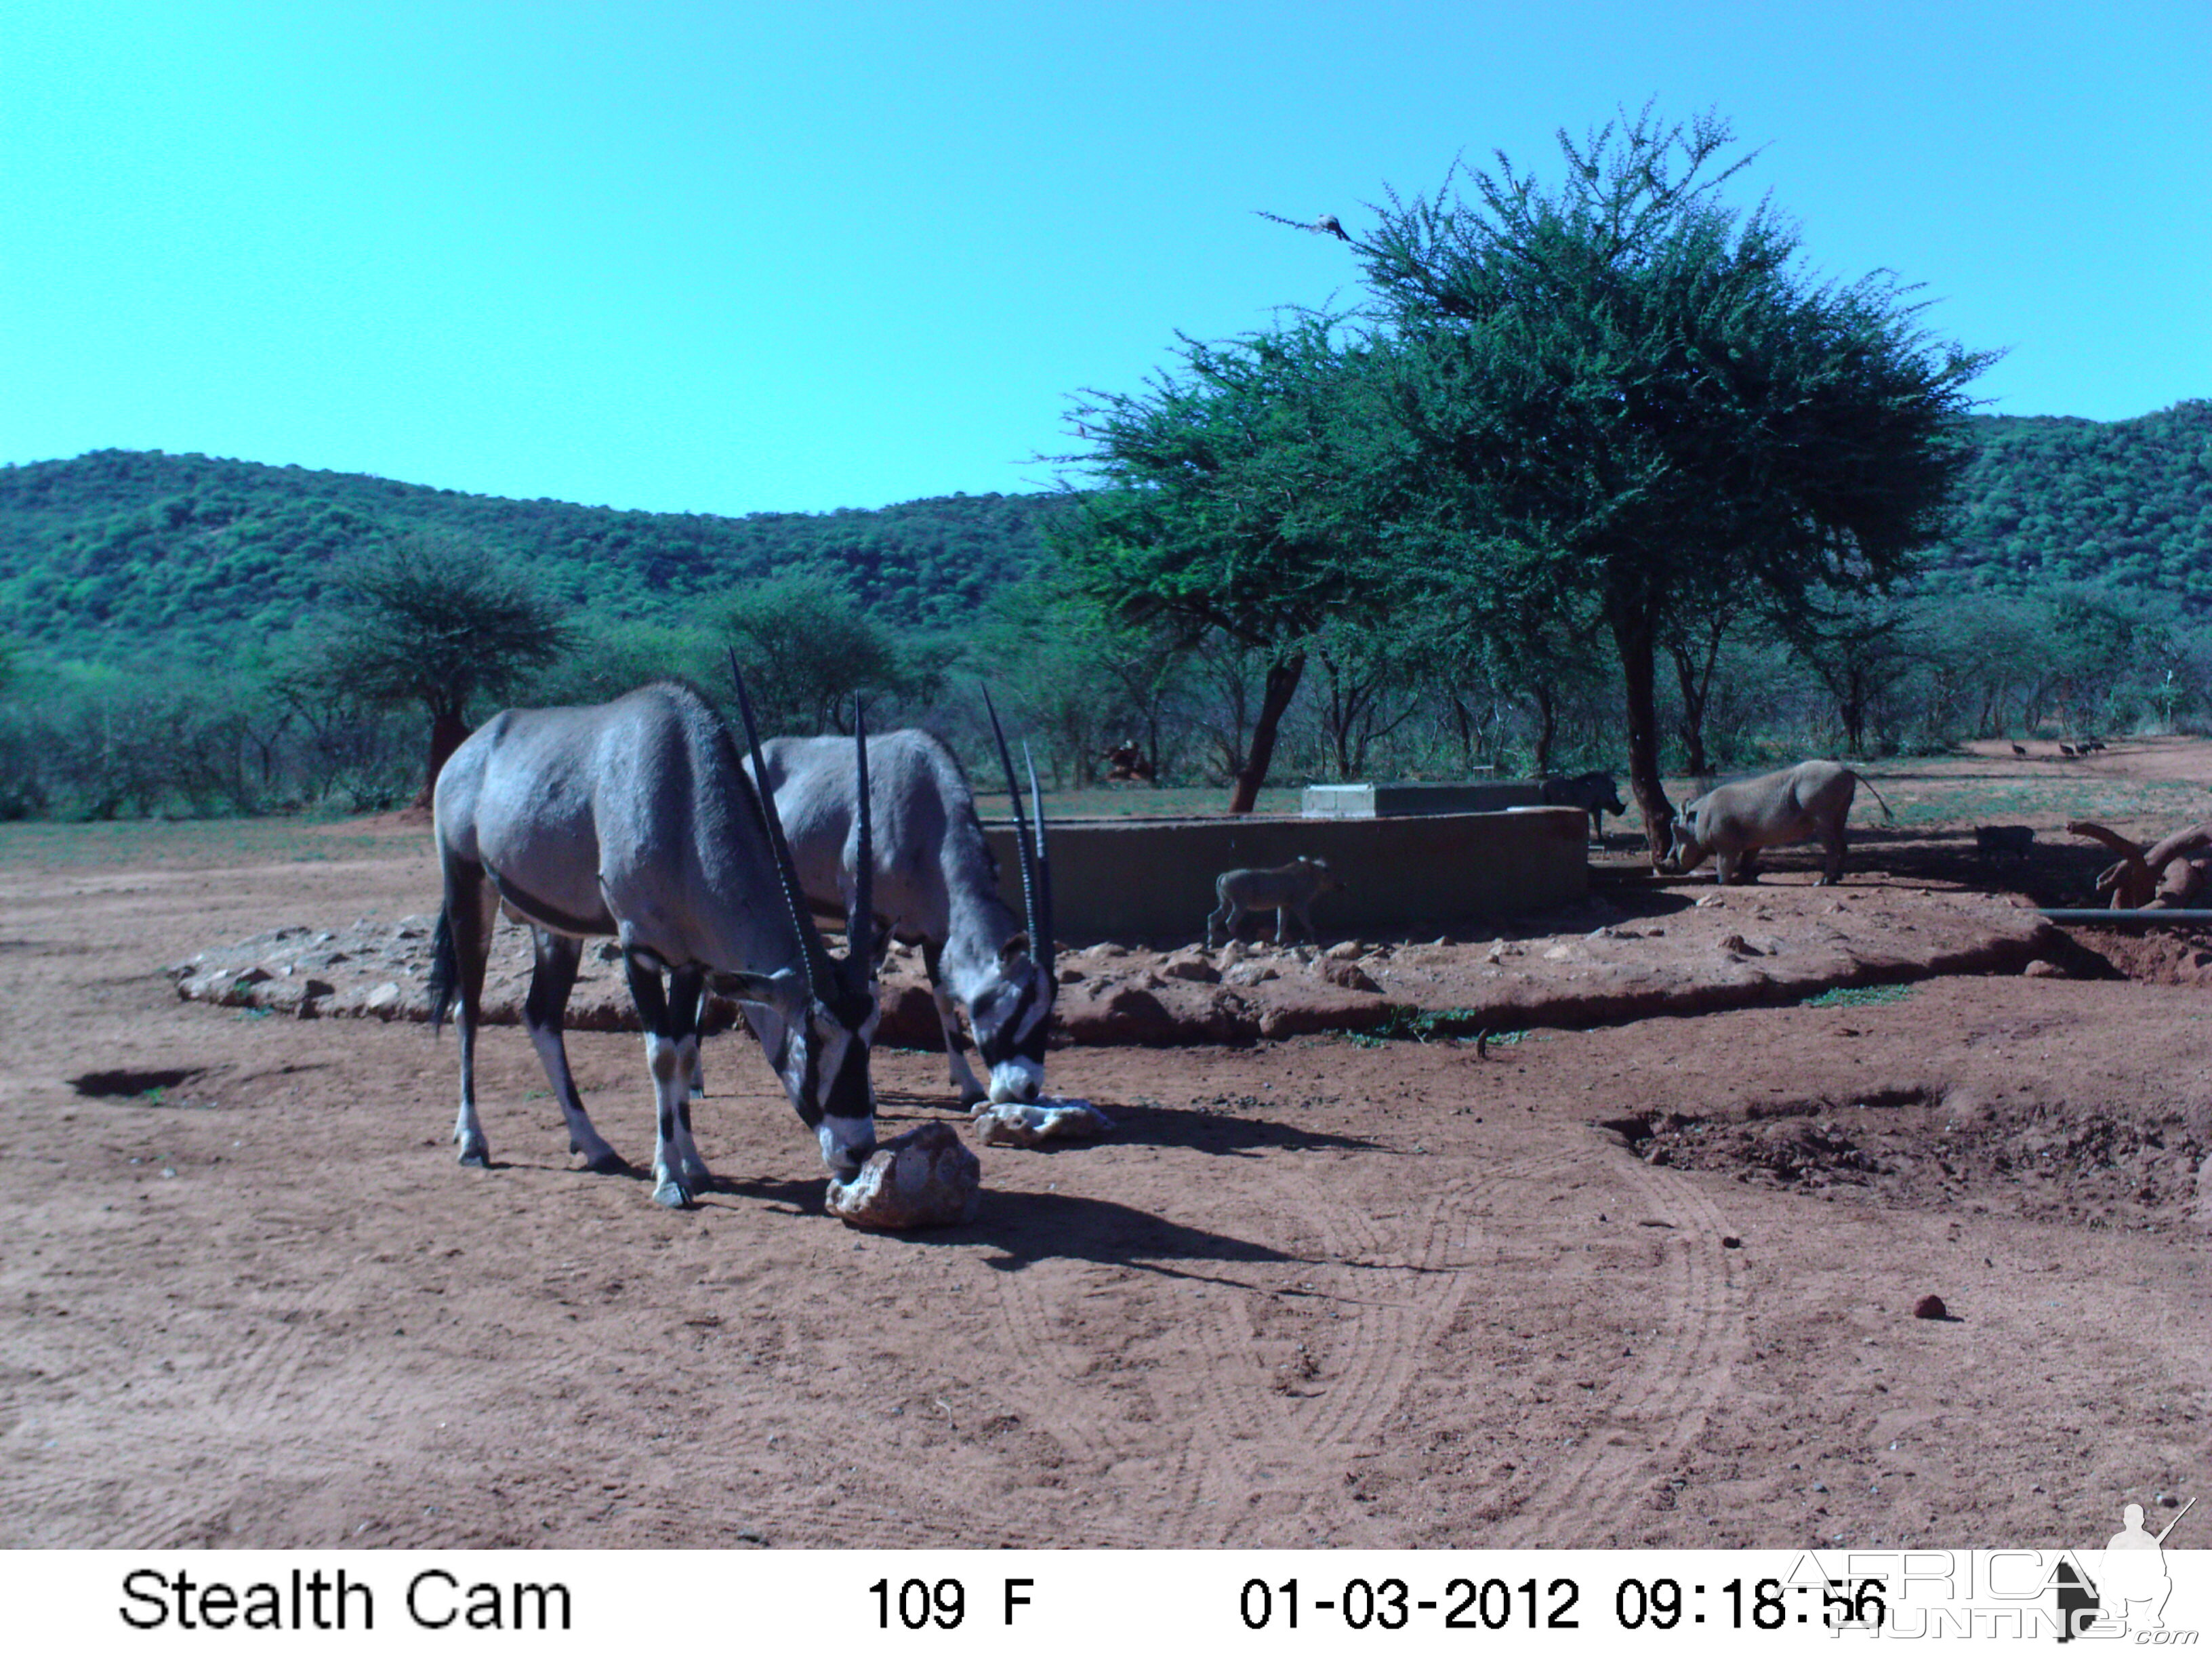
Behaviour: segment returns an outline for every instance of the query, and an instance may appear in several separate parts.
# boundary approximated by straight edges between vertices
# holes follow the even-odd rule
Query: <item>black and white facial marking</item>
[[[837,1011],[819,1001],[810,1002],[802,1022],[788,1022],[774,1007],[750,1006],[745,1010],[799,1118],[816,1135],[825,1167],[836,1180],[851,1181],[875,1147],[875,1102],[868,1061],[879,1013],[872,997],[865,1007]]]
[[[1002,951],[996,975],[970,1000],[969,1012],[979,1053],[990,1073],[989,1101],[1026,1103],[1036,1100],[1042,1091],[1046,1048],[1055,987],[1049,972],[1029,955],[1027,938],[1018,935]]]

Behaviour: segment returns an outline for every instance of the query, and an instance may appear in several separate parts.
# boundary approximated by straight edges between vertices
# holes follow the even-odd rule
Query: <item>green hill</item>
[[[2096,582],[2182,594],[2193,611],[2212,610],[2212,401],[2193,400],[2132,420],[2106,422],[2059,417],[1976,417],[1977,454],[1964,479],[1957,532],[1930,572],[1929,586],[1937,589],[1978,586],[2019,592],[2068,583]]]
[[[951,629],[969,621],[990,593],[1033,571],[1043,556],[1042,526],[1057,504],[1050,495],[959,495],[836,514],[662,514],[466,495],[365,477],[154,452],[101,451],[70,459],[0,468],[0,635],[82,659],[132,659],[157,648],[183,659],[216,658],[287,629],[319,604],[332,562],[351,550],[418,531],[457,535],[527,569],[550,596],[609,617],[665,617],[686,596],[715,601],[750,577],[823,564],[842,572],[867,611],[896,629]],[[2097,581],[2172,594],[2194,611],[2212,611],[2212,401],[2197,400],[2127,422],[1985,416],[1972,422],[1978,453],[1964,483],[1957,538],[1933,561],[1926,585],[1936,591],[2022,591]]]
[[[153,647],[203,658],[288,629],[319,604],[333,561],[352,550],[421,531],[456,535],[528,570],[549,595],[613,617],[662,617],[687,595],[718,599],[747,578],[818,563],[842,571],[864,606],[899,628],[955,627],[992,592],[1036,566],[1048,495],[953,495],[871,511],[746,515],[662,514],[467,495],[358,476],[156,452],[102,451],[70,459],[0,468],[0,633],[71,657],[134,658]]]

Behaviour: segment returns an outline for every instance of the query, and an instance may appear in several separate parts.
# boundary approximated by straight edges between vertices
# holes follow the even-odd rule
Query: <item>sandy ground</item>
[[[2211,1310],[2199,1169],[2212,1138],[2212,1048],[2202,939],[2082,936],[2063,976],[1946,974],[1899,992],[1500,1035],[1489,1047],[1315,1033],[1230,1046],[1067,1048],[1053,1059],[1054,1091],[1091,1098],[1119,1122],[1115,1139],[1050,1153],[983,1147],[983,1208],[973,1225],[907,1236],[859,1235],[827,1216],[812,1144],[742,1036],[714,1040],[697,1133],[722,1182],[693,1212],[658,1209],[641,1179],[577,1173],[530,1045],[511,1027],[487,1032],[480,1068],[494,1170],[452,1162],[453,1042],[401,1020],[297,1018],[180,1000],[163,966],[286,923],[328,931],[434,909],[435,872],[422,829],[356,823],[239,853],[212,836],[136,838],[132,857],[87,863],[64,836],[21,844],[0,878],[0,1544],[20,1545],[867,1546],[2082,1545],[2108,1534],[2119,1504],[2204,1490]],[[2098,860],[2039,840],[2034,862],[1988,872],[1973,860],[1961,816],[1862,839],[1843,897],[1892,916],[1984,886],[2071,902]],[[570,1048],[602,1130],[634,1160],[650,1154],[650,1095],[635,1036],[585,1030]],[[1642,888],[1625,849],[1607,855],[1613,939],[1578,916],[1556,935],[1664,972],[1669,939],[1635,917],[1697,915],[1698,888]],[[1789,948],[1833,920],[1803,858],[1779,857],[1727,932]],[[1527,927],[1519,955],[1469,952],[1464,971],[1409,939],[1364,959],[1434,981],[1411,1001],[1463,1006],[1484,969],[1576,972]],[[876,1064],[886,1133],[956,1115],[937,1055],[887,1050]],[[2149,779],[2201,798],[2212,749],[2170,745],[2098,758],[2102,779]],[[2057,771],[2000,755],[1985,764],[1993,799],[2025,800]]]

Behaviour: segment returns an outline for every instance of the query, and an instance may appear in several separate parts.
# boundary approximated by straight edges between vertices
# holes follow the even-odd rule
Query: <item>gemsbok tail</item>
[[[455,1000],[459,979],[458,957],[451,923],[449,908],[441,906],[434,936],[432,961],[428,986],[430,1024],[434,1036],[438,1034],[447,1012]]]

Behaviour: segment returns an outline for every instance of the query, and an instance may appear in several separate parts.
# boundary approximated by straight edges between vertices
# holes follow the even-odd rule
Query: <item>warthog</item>
[[[1753,876],[1753,855],[1761,848],[1819,839],[1828,854],[1820,884],[1832,884],[1840,880],[1845,843],[1845,824],[1856,786],[1864,780],[1850,769],[1832,761],[1814,760],[1770,775],[1718,787],[1687,804],[1674,823],[1670,866],[1675,873],[1686,873],[1711,856],[1715,860],[1717,881],[1724,884]],[[1886,817],[1894,818],[1886,801],[1875,791]]]
[[[1207,945],[1212,947],[1231,935],[1246,913],[1273,908],[1277,915],[1276,943],[1287,944],[1288,917],[1294,912],[1310,940],[1316,937],[1310,913],[1310,903],[1320,893],[1345,888],[1322,860],[1302,856],[1274,869],[1247,869],[1225,872],[1216,879],[1217,907],[1207,917]]]
[[[1571,778],[1547,777],[1540,781],[1540,798],[1544,805],[1576,806],[1589,813],[1593,841],[1603,843],[1603,816],[1607,811],[1617,816],[1624,815],[1626,808],[1619,795],[1615,781],[1612,774],[1593,770]]]
[[[2035,834],[2032,827],[2022,825],[1976,826],[1974,832],[1978,852],[1986,857],[2007,855],[2024,860],[2029,857]]]

